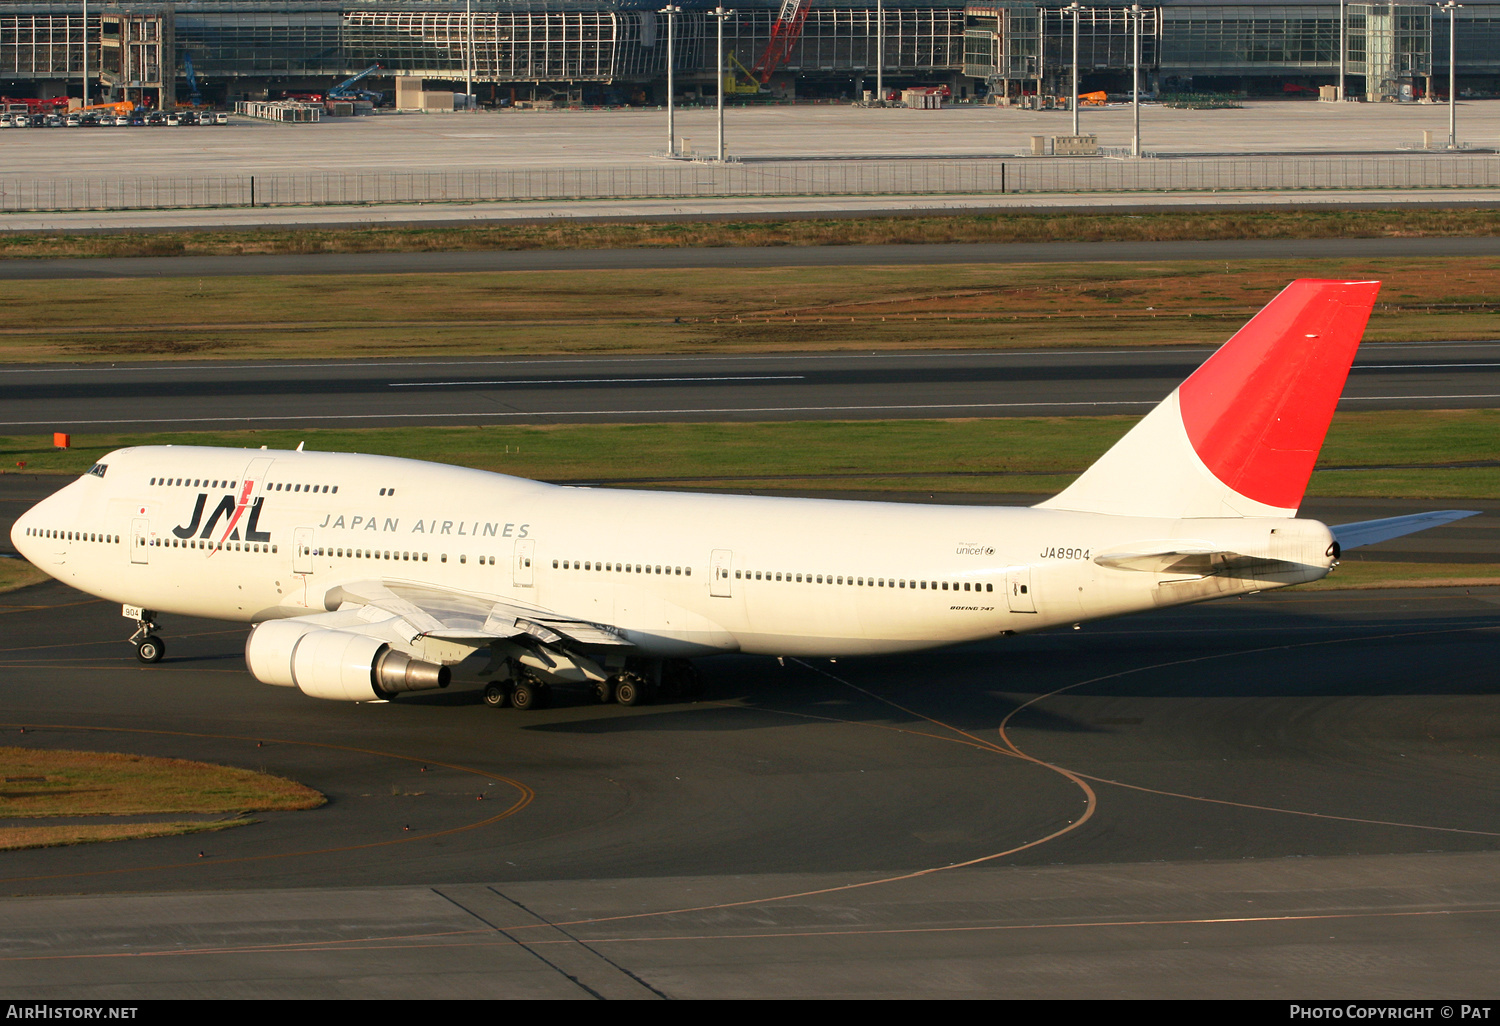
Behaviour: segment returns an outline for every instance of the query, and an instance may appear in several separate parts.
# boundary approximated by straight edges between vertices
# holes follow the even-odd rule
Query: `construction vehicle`
[[[733,52],[727,54],[727,66],[724,77],[724,92],[728,95],[754,95],[762,92],[762,86],[752,71],[743,64]]]
[[[341,82],[330,89],[327,94],[327,100],[341,100],[345,101],[366,100],[377,106],[383,100],[384,96],[382,92],[352,88],[367,76],[381,70],[381,65],[375,64],[363,71]]]
[[[64,111],[68,108],[69,98],[65,96],[45,99],[29,98],[15,98],[7,96],[0,96],[0,104],[5,104],[9,110],[11,105],[23,105],[28,113],[35,114],[43,114]]]
[[[1079,94],[1079,100],[1080,106],[1106,106],[1108,97],[1107,92],[1102,90],[1094,92]]]
[[[783,0],[778,17],[772,28],[770,41],[752,70],[753,77],[762,85],[768,83],[775,70],[788,59],[791,49],[799,39],[811,5],[810,0]]]
[[[104,111],[111,112],[116,115],[127,115],[137,108],[133,101],[124,101],[100,103],[80,108],[80,111]]]
[[[190,92],[189,97],[189,105],[194,108],[200,107],[204,105],[193,63],[191,52],[184,51],[185,73]]]

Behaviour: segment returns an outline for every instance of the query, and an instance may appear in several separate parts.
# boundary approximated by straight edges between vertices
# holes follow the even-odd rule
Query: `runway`
[[[1213,350],[1207,347],[1156,347],[1147,349],[1034,350],[546,359],[180,363],[0,367],[0,430],[89,432],[286,427],[552,423],[586,421],[803,420],[1143,413],[1173,389]],[[1368,343],[1361,348],[1340,407],[1345,410],[1491,408],[1500,403],[1500,342]]]
[[[32,998],[303,996],[376,997],[1439,997],[1493,999],[1500,942],[1500,709],[1494,672],[1500,635],[1500,588],[1271,594],[917,655],[832,663],[729,656],[704,662],[709,692],[697,703],[623,709],[570,698],[545,711],[487,710],[470,684],[382,705],[336,705],[256,683],[243,668],[244,627],[174,617],[163,624],[169,655],[155,668],[135,664],[118,609],[54,584],[1,597],[4,745],[115,750],[196,758],[282,773],[322,790],[331,802],[315,812],[260,814],[256,823],[208,835],[0,854],[0,989]],[[1431,535],[1489,555],[1500,543],[1478,517]],[[1402,513],[1361,499],[1362,506],[1311,515]],[[6,477],[21,501],[42,484]]]

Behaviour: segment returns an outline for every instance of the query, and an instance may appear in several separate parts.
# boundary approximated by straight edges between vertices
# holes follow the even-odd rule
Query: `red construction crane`
[[[779,15],[772,28],[770,42],[751,70],[763,86],[768,82],[776,68],[786,61],[792,47],[799,39],[810,8],[810,0],[783,0]]]

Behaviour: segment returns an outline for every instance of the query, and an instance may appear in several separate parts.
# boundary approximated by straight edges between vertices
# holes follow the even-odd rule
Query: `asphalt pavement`
[[[0,429],[17,433],[182,430],[263,427],[375,426],[501,423],[805,420],[1144,413],[1186,378],[1213,350],[1207,347],[1155,347],[1147,349],[1061,349],[951,352],[801,353],[726,356],[87,364],[0,366]],[[1500,405],[1500,342],[1366,343],[1355,364],[1340,407],[1345,410],[1491,408]]]
[[[832,663],[729,656],[704,662],[709,688],[702,702],[623,709],[567,696],[548,711],[489,710],[472,684],[380,705],[343,705],[256,683],[243,668],[244,627],[173,617],[163,624],[168,658],[152,668],[135,663],[118,609],[53,584],[3,596],[4,744],[200,758],[288,775],[330,796],[318,811],[256,814],[249,825],[185,837],[9,852],[0,861],[0,991],[30,999],[289,997],[1163,997],[1495,999],[1500,948],[1500,715],[1495,676],[1500,588],[1266,595],[923,654]]]

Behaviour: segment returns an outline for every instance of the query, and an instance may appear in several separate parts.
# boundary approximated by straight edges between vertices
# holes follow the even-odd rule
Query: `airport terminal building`
[[[285,91],[319,90],[377,64],[368,86],[389,91],[391,75],[414,76],[474,91],[480,104],[541,99],[580,103],[661,103],[665,98],[669,28],[661,0],[189,0],[175,3],[0,0],[0,92],[14,96],[81,95],[86,64],[91,98],[126,98],[170,105],[189,94],[188,67],[207,101],[276,98]],[[955,0],[744,0],[723,19],[726,60],[738,102],[780,98],[858,98],[880,79],[884,87],[947,86],[951,99],[1018,103],[1023,96],[1067,94],[1076,30],[1082,91],[1128,92],[1136,29],[1127,3],[1092,1],[1074,18],[1059,0],[963,2]],[[1450,13],[1428,4],[1346,3],[1341,34],[1339,3],[1173,1],[1144,5],[1140,23],[1143,87],[1150,91],[1235,93],[1253,96],[1303,95],[1340,80],[1340,34],[1348,95],[1373,100],[1403,100],[1433,92],[1446,97],[1450,47]],[[1456,72],[1460,96],[1500,96],[1500,1],[1467,0],[1456,12]],[[714,94],[717,22],[704,0],[683,0],[670,28],[676,81],[683,98]],[[789,9],[798,25],[776,60],[765,59],[774,35],[786,41]]]

